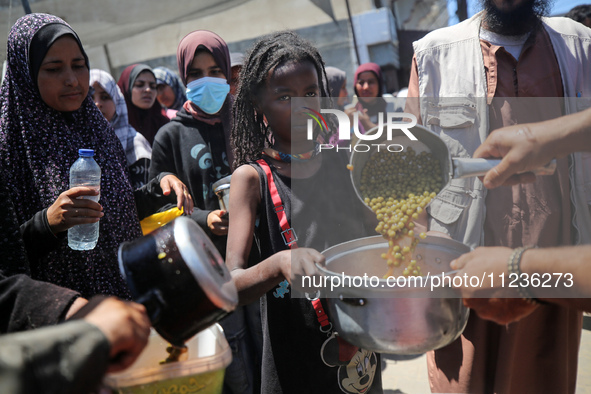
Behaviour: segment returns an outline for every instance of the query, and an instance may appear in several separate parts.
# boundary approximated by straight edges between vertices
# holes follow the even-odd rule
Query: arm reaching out
[[[229,209],[232,213],[232,223],[229,227],[226,260],[227,266],[231,273],[239,293],[240,304],[244,305],[255,301],[285,279],[291,283],[292,278],[298,278],[304,275],[313,276],[316,272],[315,264],[324,261],[324,256],[315,250],[307,248],[300,248],[292,250],[283,250],[250,267],[248,265],[248,259],[252,247],[257,208],[260,201],[260,184],[257,171],[251,165],[243,165],[232,174]]]
[[[578,151],[591,151],[591,108],[584,111],[543,122],[510,126],[493,131],[479,148],[474,153],[474,158],[502,158],[501,163],[489,171],[483,179],[484,186],[490,189],[503,185],[532,182],[536,179],[534,174],[526,172],[545,165],[554,158],[559,158]]]
[[[194,204],[191,196],[186,186],[179,178],[172,174],[168,174],[161,179],[160,186],[162,190],[162,193],[166,196],[170,195],[171,191],[174,191],[177,197],[177,208],[180,210],[182,207],[184,213],[190,216],[193,212]]]
[[[524,303],[516,289],[508,284],[514,279],[508,277],[508,261],[513,250],[505,247],[482,247],[463,255],[451,262],[451,268],[458,270],[457,276],[480,277],[486,272],[486,279],[481,286],[473,287],[464,282],[459,289],[466,305],[473,309],[480,317],[494,321],[500,324],[506,324],[520,319],[535,309],[535,305]],[[591,245],[576,246],[535,249],[529,249],[523,253],[520,266],[523,277],[540,279],[541,282],[531,281],[537,285],[527,287],[533,296],[542,301],[591,312],[591,274],[586,264],[591,257]],[[500,275],[505,275],[505,281],[501,280]]]

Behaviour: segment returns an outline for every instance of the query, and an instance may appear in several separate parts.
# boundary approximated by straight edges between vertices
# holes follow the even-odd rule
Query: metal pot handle
[[[483,176],[488,171],[500,163],[500,159],[467,158],[452,158],[453,168],[453,178],[456,179],[480,176]],[[550,175],[554,174],[556,167],[556,160],[552,159],[549,163],[542,167],[530,171],[536,175]]]
[[[166,302],[165,302],[161,292],[157,289],[153,289],[148,292],[134,301],[141,304],[146,307],[147,313],[153,326],[157,325],[162,314],[162,312],[166,307]]]

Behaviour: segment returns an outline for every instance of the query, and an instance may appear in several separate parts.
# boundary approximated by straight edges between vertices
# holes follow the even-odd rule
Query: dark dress
[[[69,322],[62,325],[54,326],[63,321],[67,312],[74,301],[80,296],[77,292],[48,283],[34,280],[28,276],[31,272],[12,203],[5,188],[4,182],[0,182],[0,198],[3,202],[0,206],[0,259],[9,271],[22,273],[8,277],[0,270],[0,334],[13,333],[0,336],[0,393],[83,393],[92,391],[100,382],[106,370],[109,359],[110,345],[103,333],[95,326],[83,321]],[[36,330],[17,333],[31,329]]]
[[[0,206],[0,259],[3,263],[3,269],[0,269],[0,333],[5,333],[26,330],[46,325],[56,324],[64,319],[68,309],[79,295],[77,292],[43,282],[33,280],[27,275],[31,275],[31,268],[28,261],[13,206],[3,182],[0,182],[0,198],[3,202]],[[9,277],[7,272],[15,274]]]
[[[305,298],[292,298],[291,289],[281,285],[261,297],[261,307],[264,341],[263,350],[262,393],[354,393],[363,392],[353,387],[361,388],[370,381],[370,388],[365,393],[382,393],[380,357],[372,353],[357,353],[360,361],[368,360],[368,364],[363,364],[361,373],[350,376],[349,369],[344,367],[328,367],[321,359],[320,350],[328,335],[322,333],[311,302]],[[336,244],[367,235],[362,220],[364,207],[358,200],[353,189],[346,166],[346,157],[333,151],[324,151],[321,168],[315,175],[306,179],[289,178],[281,175],[271,166],[277,188],[286,210],[289,222],[296,232],[299,247],[310,247],[320,251]],[[260,224],[256,231],[261,244],[261,260],[287,248],[280,234],[280,228],[268,188],[266,175],[258,164],[254,163],[253,167],[258,171],[261,187]]]

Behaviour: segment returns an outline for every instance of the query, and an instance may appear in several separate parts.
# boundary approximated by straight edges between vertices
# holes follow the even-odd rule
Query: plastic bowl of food
[[[133,365],[124,371],[106,376],[103,382],[106,389],[118,394],[163,393],[180,393],[221,394],[225,371],[232,359],[231,350],[222,329],[217,323],[202,331],[186,342],[188,352],[181,356],[181,361],[160,364],[170,355],[166,349],[170,345],[153,330],[147,346]]]

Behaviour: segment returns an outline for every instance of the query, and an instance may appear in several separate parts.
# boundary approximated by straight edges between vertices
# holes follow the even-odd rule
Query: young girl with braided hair
[[[261,38],[246,55],[234,108],[234,119],[231,139],[236,158],[235,171],[232,176],[229,213],[232,218],[227,245],[227,263],[239,291],[241,303],[246,304],[260,298],[263,334],[262,393],[382,393],[379,358],[376,354],[344,343],[316,315],[324,313],[323,301],[294,296],[295,279],[316,273],[315,264],[325,261],[320,251],[336,244],[365,235],[363,223],[359,220],[363,207],[355,195],[346,166],[346,157],[335,151],[318,151],[316,142],[307,139],[307,118],[303,109],[292,105],[292,98],[305,98],[307,107],[320,111],[320,97],[328,97],[324,64],[316,48],[293,32],[280,32]],[[248,257],[253,244],[253,232],[258,241],[262,260],[248,267]],[[327,349],[334,345],[339,349],[337,357]]]

